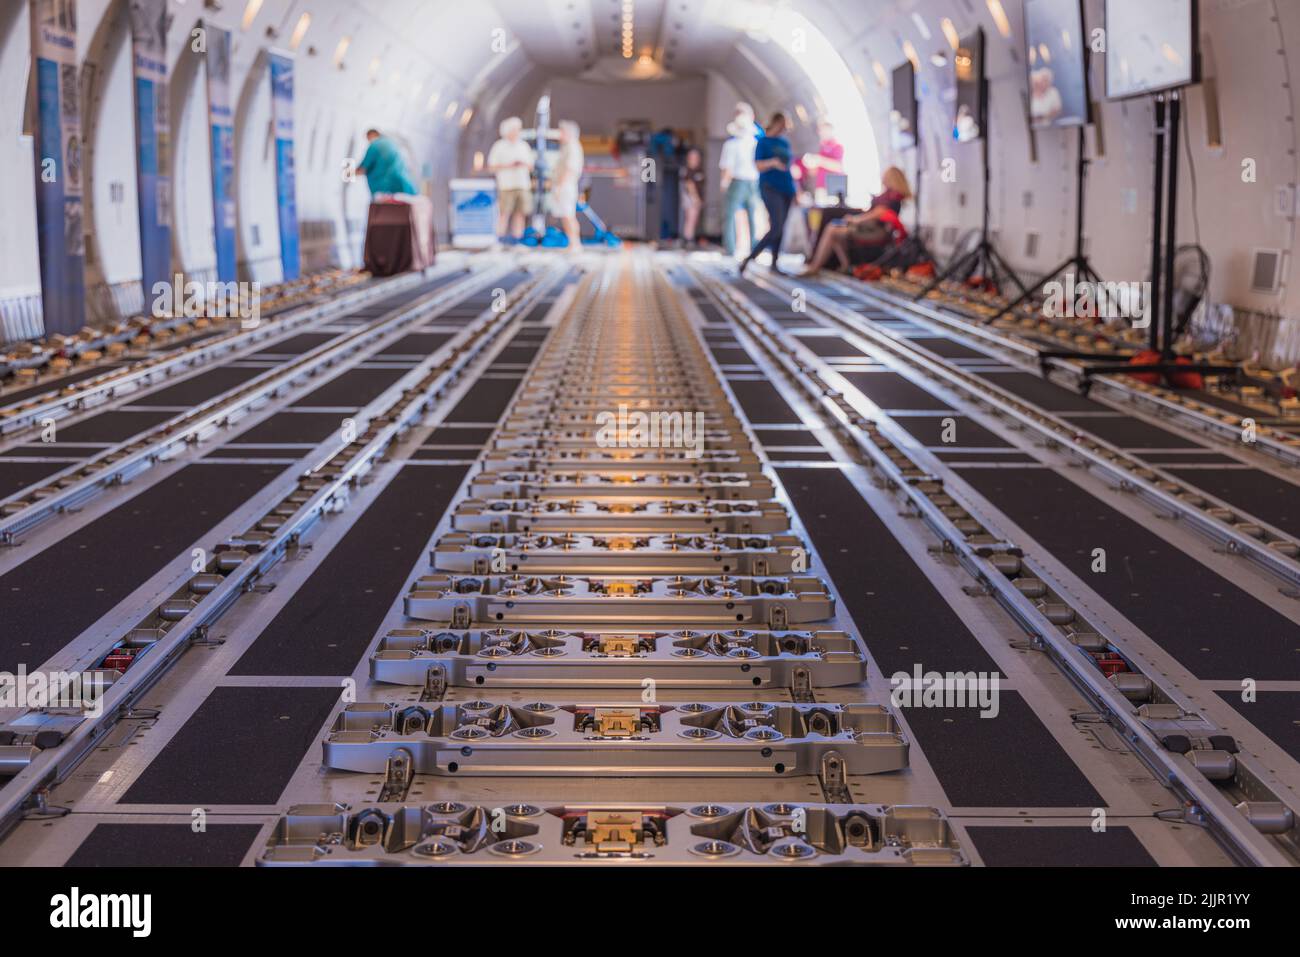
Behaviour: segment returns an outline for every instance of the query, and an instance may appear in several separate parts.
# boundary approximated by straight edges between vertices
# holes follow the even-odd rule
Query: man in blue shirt
[[[392,140],[383,136],[377,129],[370,129],[367,134],[369,145],[357,171],[365,174],[372,194],[417,194],[417,190],[407,174],[404,161],[399,148]]]
[[[779,267],[780,248],[788,214],[796,194],[796,186],[790,171],[792,152],[789,141],[783,136],[789,124],[783,113],[775,113],[768,125],[764,136],[757,141],[755,149],[755,164],[759,172],[759,192],[770,219],[770,230],[754,247],[751,253],[740,265],[740,275],[764,248],[771,252],[773,273],[783,274]]]

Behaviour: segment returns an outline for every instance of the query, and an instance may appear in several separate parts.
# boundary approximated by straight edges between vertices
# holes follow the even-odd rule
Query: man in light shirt
[[[755,218],[758,206],[758,171],[754,160],[756,142],[752,130],[752,120],[740,115],[727,127],[729,138],[724,142],[719,163],[724,198],[722,219],[724,245],[729,256],[734,256],[736,251],[736,214],[743,209],[747,217],[748,233],[746,240],[746,253],[757,238]]]
[[[499,213],[498,233],[503,238],[508,236],[517,241],[522,238],[527,218],[533,211],[533,197],[531,185],[531,171],[535,162],[535,152],[522,137],[523,123],[517,116],[502,121],[499,128],[501,138],[494,143],[487,157],[487,168],[496,176]]]

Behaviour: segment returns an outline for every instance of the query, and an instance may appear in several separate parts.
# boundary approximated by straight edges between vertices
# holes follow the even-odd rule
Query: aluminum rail
[[[1057,358],[1043,359],[1036,347],[1012,340],[1008,336],[922,303],[876,288],[861,288],[840,280],[831,280],[835,288],[856,297],[865,304],[884,308],[936,331],[955,334],[955,341],[1002,351],[1026,363],[1025,370],[1040,375],[1045,364],[1079,382],[1084,378],[1082,370],[1071,360]],[[1194,397],[1170,392],[1160,387],[1126,382],[1117,377],[1103,376],[1091,379],[1093,394],[1099,389],[1113,401],[1148,407],[1163,416],[1178,419],[1204,432],[1240,447],[1243,428],[1250,419],[1198,401]],[[1256,423],[1255,438],[1250,447],[1292,466],[1300,466],[1300,438]]]
[[[877,328],[851,311],[810,292],[806,300],[808,306],[877,349],[875,356],[897,371],[917,368],[928,377],[992,407],[998,412],[1032,431],[1049,443],[1063,447],[1125,491],[1137,493],[1151,504],[1166,509],[1205,536],[1238,555],[1247,558],[1292,586],[1300,586],[1300,541],[1288,533],[1213,496],[1163,470],[1127,454],[1118,447],[1093,436],[1081,437],[1077,430],[1086,431],[1086,422],[1077,425],[1043,410],[984,379],[916,349],[894,331]],[[769,287],[791,292],[786,283],[772,283]]]
[[[1232,802],[1183,755],[1167,750],[1157,734],[1134,714],[1133,706],[1098,669],[1084,664],[1078,650],[1048,617],[998,571],[989,554],[982,554],[944,511],[922,491],[920,479],[932,474],[931,469],[913,460],[904,471],[869,434],[870,419],[853,409],[818,373],[801,360],[785,332],[711,278],[690,267],[698,282],[735,320],[735,326],[806,394],[810,402],[902,493],[936,535],[978,582],[1008,610],[1039,646],[1047,650],[1066,675],[1107,718],[1159,780],[1190,804],[1190,812],[1203,818],[1208,829],[1238,862],[1258,866],[1294,866],[1294,862],[1277,844],[1252,826]],[[901,429],[882,414],[879,431],[903,438]],[[1262,771],[1247,754],[1236,758],[1254,771]],[[1010,540],[993,527],[991,533],[1005,543]],[[893,447],[908,458],[902,443]],[[1022,559],[1036,575],[1041,571]]]
[[[269,370],[256,378],[150,429],[142,438],[132,438],[93,457],[73,465],[0,502],[0,545],[13,544],[16,536],[51,517],[64,512],[162,462],[232,421],[230,417],[289,390],[297,381],[310,378],[415,321],[421,321],[430,311],[449,306],[509,271],[503,266],[480,273],[474,273],[417,301],[376,324],[339,336],[285,365]],[[56,492],[44,496],[32,492],[64,483]]]
[[[34,404],[21,403],[0,409],[0,437],[31,430],[47,419],[57,419],[79,411],[97,406],[117,397],[133,393],[170,378],[178,371],[206,364],[212,360],[241,351],[250,346],[281,338],[305,326],[334,317],[377,299],[385,298],[419,284],[426,279],[456,271],[463,267],[453,267],[424,274],[409,274],[345,293],[322,304],[312,304],[259,324],[256,328],[235,331],[192,348],[184,348],[170,356],[140,360],[141,367],[119,375],[106,370],[111,379],[101,382],[95,380],[67,395],[56,395]]]
[[[505,310],[489,312],[483,321],[459,334],[441,353],[451,347],[454,358],[442,360],[445,368],[413,393],[406,391],[438,365],[437,353],[407,374],[384,395],[400,390],[396,408],[369,416],[369,421],[383,420],[384,424],[346,464],[326,482],[258,549],[233,570],[184,617],[175,623],[140,662],[111,685],[99,701],[101,712],[97,718],[82,721],[55,747],[39,752],[29,765],[0,788],[0,837],[7,833],[29,809],[43,808],[45,791],[67,777],[121,719],[130,717],[132,705],[154,685],[195,639],[199,638],[261,577],[279,562],[324,515],[346,505],[349,487],[374,465],[398,436],[424,416],[450,384],[568,271],[564,268],[550,267],[545,277],[511,293]],[[329,464],[324,461],[302,477],[309,478]],[[368,409],[383,401],[381,396]]]
[[[99,353],[117,344],[130,342],[143,333],[152,336],[158,331],[171,332],[210,317],[225,322],[239,317],[177,316],[163,320],[136,315],[118,320],[108,329],[85,329],[76,335],[52,334],[39,339],[11,341],[2,345],[8,351],[0,355],[0,404],[7,400],[2,391],[7,385],[20,389],[47,383],[14,383],[6,381],[10,372],[44,367],[59,357],[81,357],[89,353]],[[288,300],[309,297],[315,303],[365,281],[365,273],[331,269],[292,281],[275,284],[262,292],[263,312],[270,316],[278,315],[292,307]],[[185,348],[185,340],[154,340],[150,345]],[[50,393],[60,388],[61,373],[48,379]],[[112,357],[101,357],[80,365],[81,370],[94,364],[110,362]],[[114,370],[106,368],[102,373],[109,376]],[[18,354],[25,346],[32,351]],[[82,338],[88,330],[92,335]]]

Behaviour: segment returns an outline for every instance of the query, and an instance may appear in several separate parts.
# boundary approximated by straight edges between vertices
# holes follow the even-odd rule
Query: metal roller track
[[[807,297],[808,307],[871,346],[871,354],[896,371],[913,371],[974,401],[984,403],[1003,416],[1038,435],[1042,441],[1064,449],[1110,482],[1145,499],[1150,505],[1173,513],[1211,540],[1248,559],[1293,586],[1300,585],[1300,541],[1290,534],[1213,496],[1185,480],[1125,452],[1114,445],[1086,433],[1087,423],[1065,420],[1030,403],[972,373],[908,344],[906,338],[875,326],[850,311],[813,293]],[[778,288],[791,291],[787,283]]]
[[[1208,434],[1239,446],[1247,416],[1232,413],[1187,393],[1180,393],[1162,386],[1142,383],[1125,376],[1085,377],[1076,360],[1040,357],[1041,350],[1029,342],[1012,338],[1014,331],[987,326],[977,318],[969,318],[951,308],[937,308],[933,301],[919,302],[891,291],[833,279],[833,288],[851,295],[863,303],[880,307],[961,341],[1004,354],[1029,371],[1040,374],[1049,370],[1062,374],[1076,384],[1088,383],[1088,388],[1116,402],[1144,409],[1186,428]],[[1300,437],[1256,421],[1253,448],[1291,466],[1300,465]],[[1262,410],[1257,417],[1269,417]]]
[[[224,304],[205,304],[202,315],[159,318],[138,316],[118,323],[107,329],[86,329],[77,336],[52,336],[48,340],[17,344],[8,354],[0,356],[0,416],[27,403],[39,403],[55,392],[65,393],[95,384],[92,380],[127,374],[131,370],[114,367],[182,352],[199,342],[222,334],[223,324],[244,325],[239,316],[225,314]],[[331,270],[274,285],[260,293],[260,313],[268,320],[297,307],[323,304],[327,299],[372,282],[386,286],[386,292],[397,291],[412,282],[414,277],[404,276],[388,280],[371,280],[367,273],[355,271]],[[47,378],[39,378],[41,369],[53,371]]]
[[[43,480],[39,485],[0,502],[0,543],[12,543],[17,535],[51,517],[79,506],[97,494],[120,484],[187,447],[205,441],[222,429],[239,423],[247,412],[313,380],[316,375],[367,353],[392,338],[393,334],[463,300],[467,295],[500,277],[505,270],[497,267],[482,274],[471,273],[462,279],[351,333],[344,333],[302,355],[200,405],[197,409],[177,415],[139,436],[102,451]]]
[[[490,309],[456,339],[416,367],[357,416],[359,435],[343,448],[333,438],[322,444],[323,457],[313,468],[271,489],[276,502],[252,528],[204,553],[213,556],[147,618],[110,637],[84,666],[101,691],[95,712],[63,709],[30,710],[1,726],[0,770],[12,775],[0,791],[0,835],[29,812],[44,806],[48,789],[66,778],[178,659],[270,571],[298,548],[303,537],[326,516],[346,509],[351,492],[401,435],[420,421],[483,351],[518,323],[520,317],[560,276],[553,271],[516,289],[502,307]],[[126,649],[131,661],[123,670],[102,661],[111,650]]]
[[[906,774],[909,743],[888,703],[862,699],[868,661],[855,636],[835,628],[835,600],[793,525],[712,361],[666,285],[639,258],[589,278],[553,332],[473,471],[429,555],[432,573],[416,578],[401,605],[402,622],[384,633],[368,662],[376,696],[338,711],[321,745],[325,792],[347,806],[295,806],[281,819],[256,862],[267,865],[655,862],[963,864],[969,861],[940,811],[903,805],[864,808],[852,801],[850,780]],[[519,804],[407,803],[425,781],[465,784],[509,776]],[[634,414],[697,414],[700,431],[685,448],[680,431],[648,438]],[[643,804],[633,780],[669,782],[700,800],[676,805]],[[739,803],[711,801],[720,781],[733,781],[753,798]],[[378,800],[356,797],[359,777],[383,778]],[[812,790],[832,803],[773,802],[773,796]],[[590,801],[551,801],[551,787],[580,792],[590,782]],[[507,824],[478,838],[470,831],[494,818]]]
[[[874,422],[856,410],[805,356],[805,350],[789,334],[744,305],[736,294],[711,274],[696,273],[699,282],[729,314],[748,341],[805,394],[837,432],[859,449],[888,485],[913,508],[978,583],[1021,624],[1038,650],[1043,650],[1118,732],[1155,775],[1185,802],[1184,817],[1207,828],[1238,862],[1266,866],[1295,865],[1297,858],[1296,801],[1280,778],[1221,731],[1166,675],[1135,668],[1131,674],[1106,676],[1092,653],[1123,653],[1126,661],[1134,661],[1123,638],[1091,622],[1048,571],[1026,557],[1013,538],[996,527],[997,517],[967,501],[945,478],[953,474],[941,464],[917,459],[904,432],[884,415]]]
[[[249,329],[240,329],[171,353],[162,353],[101,378],[79,383],[53,396],[47,394],[0,410],[0,436],[18,434],[38,428],[48,419],[57,420],[143,390],[218,360],[249,351],[252,346],[273,343],[292,333],[418,285],[420,276],[409,275],[368,285],[339,295],[322,304],[314,304],[295,309]]]

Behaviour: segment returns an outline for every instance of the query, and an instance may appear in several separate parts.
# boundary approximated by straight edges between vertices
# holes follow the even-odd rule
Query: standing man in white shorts
[[[585,154],[581,144],[579,127],[575,122],[567,120],[559,122],[560,140],[559,154],[554,171],[555,183],[553,195],[553,214],[560,219],[567,239],[570,252],[578,252],[581,248],[581,239],[576,209],[578,201],[579,185],[585,163]]]
[[[531,171],[535,162],[535,153],[522,136],[523,124],[519,117],[511,117],[502,121],[499,128],[501,138],[496,141],[488,154],[487,167],[496,177],[499,214],[498,233],[503,240],[508,236],[517,242],[522,238],[527,218],[533,211],[533,196],[531,182]]]

